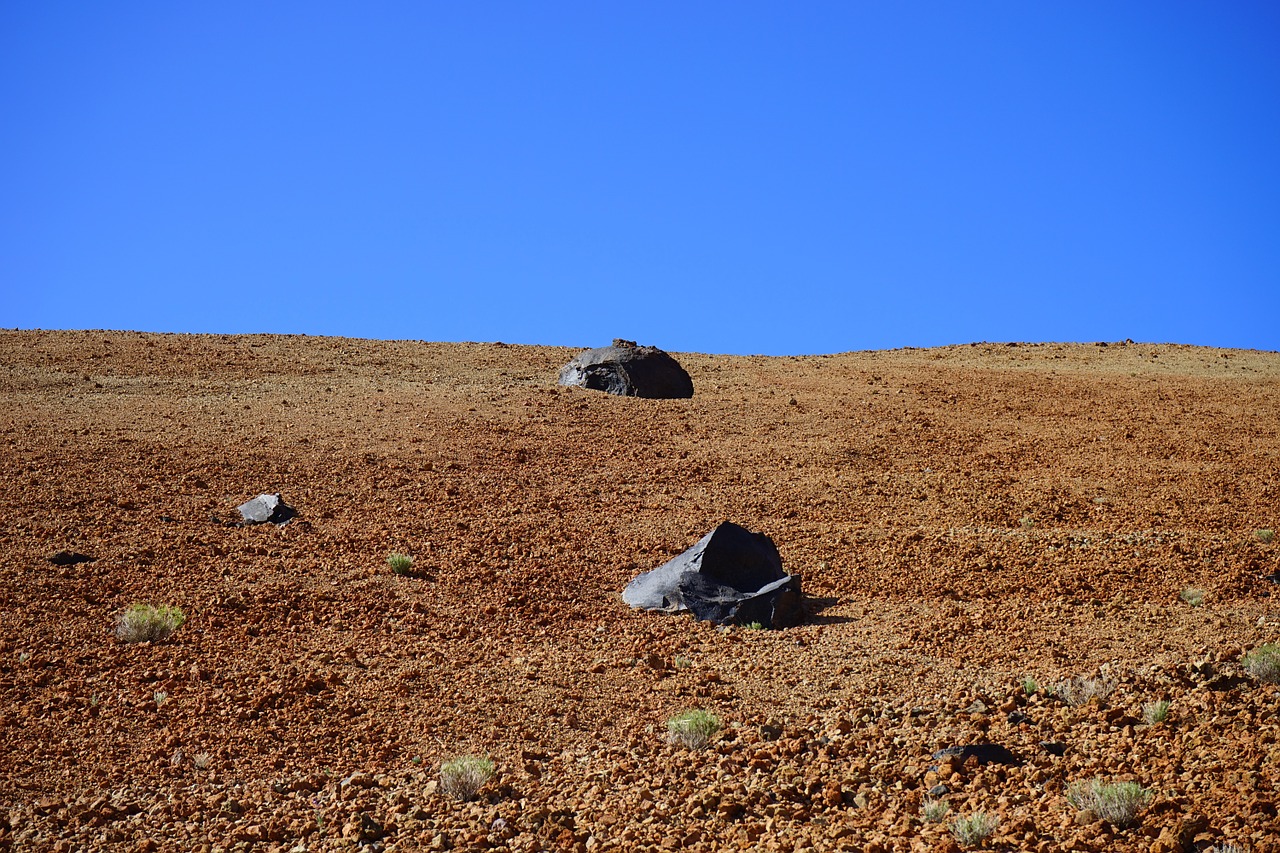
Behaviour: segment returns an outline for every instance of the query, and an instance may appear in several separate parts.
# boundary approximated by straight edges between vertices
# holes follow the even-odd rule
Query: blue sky
[[[84,2],[7,0],[0,16],[0,327],[241,333],[262,332],[594,346],[622,336],[681,352],[799,354],[971,342],[1136,340],[1280,350],[1280,4],[1272,2],[612,2]]]

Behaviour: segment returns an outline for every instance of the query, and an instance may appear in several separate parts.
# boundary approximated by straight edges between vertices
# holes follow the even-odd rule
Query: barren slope
[[[1241,652],[1280,639],[1280,546],[1257,532],[1280,528],[1280,354],[1147,345],[986,345],[799,358],[677,355],[696,384],[692,401],[622,399],[555,385],[556,370],[576,351],[552,348],[263,336],[178,336],[107,332],[0,332],[0,559],[5,605],[0,614],[0,843],[19,850],[148,849],[446,849],[945,849],[951,836],[918,814],[925,790],[946,783],[954,815],[987,809],[1003,818],[989,846],[1010,850],[1178,850],[1229,840],[1256,850],[1280,850],[1280,690],[1241,673]],[[617,595],[630,578],[669,559],[725,518],[770,535],[816,601],[813,623],[783,632],[729,629],[629,611]],[[1079,820],[1063,789],[1095,775],[1139,781],[1155,796],[1133,829]],[[167,644],[124,645],[112,638],[113,616],[137,600],[181,605],[190,620]],[[440,759],[471,751],[492,754],[500,774],[478,803],[456,804],[434,789]],[[664,720],[689,706],[713,709],[728,727],[706,752],[688,752],[664,741]],[[301,514],[286,527],[227,527],[239,502],[278,490]],[[1111,696],[1077,708],[1021,684],[1101,674],[1119,682]],[[940,747],[988,741],[1005,744],[1026,763],[1010,768],[952,766],[929,758]],[[420,577],[394,576],[385,563],[392,550],[414,554]],[[97,561],[60,569],[46,561],[57,550],[84,552]],[[1144,703],[1171,700],[1166,723],[1141,724]],[[1199,608],[1178,599],[1189,586],[1207,592]]]

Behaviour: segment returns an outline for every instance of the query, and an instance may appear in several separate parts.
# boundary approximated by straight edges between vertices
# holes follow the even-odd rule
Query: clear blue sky
[[[796,354],[969,342],[1141,340],[1280,350],[1280,4],[1270,0],[1006,2],[521,2],[169,2],[5,0],[0,18],[0,326],[231,333],[264,332],[596,346],[622,336],[676,351]]]

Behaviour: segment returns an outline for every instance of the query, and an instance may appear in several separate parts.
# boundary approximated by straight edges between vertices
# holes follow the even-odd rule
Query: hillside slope
[[[1280,545],[1264,532],[1280,528],[1280,354],[1137,344],[964,346],[791,358],[676,354],[695,382],[693,400],[629,400],[554,384],[574,349],[293,337],[0,331],[0,566],[6,603],[0,614],[0,840],[17,850],[372,849],[617,850],[926,850],[953,846],[947,826],[920,817],[927,790],[943,783],[954,816],[984,810],[1002,817],[987,845],[1002,850],[1183,850],[1228,841],[1256,850],[1280,850],[1280,688],[1244,674],[1241,653],[1280,637]],[[628,610],[618,593],[635,574],[659,565],[726,518],[771,536],[815,602],[811,623],[783,632],[730,629]],[[1137,827],[1116,829],[1068,805],[1067,786],[1095,776],[1139,782],[1154,794]],[[168,643],[125,645],[112,636],[116,613],[139,600],[180,605],[189,619]],[[499,773],[478,802],[454,803],[435,788],[440,760],[470,752],[492,755]],[[690,752],[664,739],[666,718],[691,706],[714,710],[727,726],[706,751]],[[230,527],[237,505],[262,492],[280,492],[300,513],[288,526]],[[939,748],[990,741],[1006,745],[1024,764],[980,767],[930,758]],[[1074,677],[1094,677],[1115,691],[1076,707],[1046,689]],[[1145,725],[1143,705],[1170,700],[1168,721]],[[413,554],[415,576],[392,574],[388,553]],[[47,559],[63,549],[95,561],[58,568]],[[1205,592],[1200,607],[1179,598],[1191,587]]]

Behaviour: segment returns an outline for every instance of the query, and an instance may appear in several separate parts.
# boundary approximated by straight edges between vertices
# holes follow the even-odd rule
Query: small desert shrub
[[[147,604],[132,604],[117,619],[116,636],[126,643],[164,640],[185,623],[185,616],[180,608],[166,605],[158,606]]]
[[[1229,842],[1224,842],[1204,850],[1204,853],[1248,853],[1248,848]]]
[[[963,818],[956,818],[951,825],[951,831],[956,840],[961,846],[970,847],[979,845],[996,829],[999,823],[999,817],[980,811]]]
[[[192,760],[195,767],[200,770],[207,770],[211,765],[213,758],[211,754],[206,752],[202,752],[195,755]]]
[[[1255,536],[1260,542],[1267,543],[1271,543],[1274,538],[1274,531],[1270,529],[1261,529],[1256,531],[1255,532]]]
[[[467,801],[473,799],[481,787],[495,776],[494,763],[487,757],[466,755],[442,763],[440,774],[441,786],[445,794],[459,801]]]
[[[721,720],[715,715],[705,710],[695,709],[681,713],[667,721],[669,736],[672,742],[681,744],[690,749],[702,749],[721,728]]]
[[[1107,783],[1098,777],[1087,781],[1073,783],[1067,790],[1067,799],[1072,806],[1081,810],[1092,810],[1108,823],[1121,828],[1131,826],[1136,823],[1138,812],[1151,800],[1152,792],[1133,782]]]
[[[1068,705],[1073,706],[1083,705],[1095,698],[1104,699],[1114,691],[1116,684],[1112,681],[1101,678],[1092,678],[1076,677],[1058,685],[1055,691]]]
[[[950,806],[945,800],[935,799],[925,799],[921,807],[921,813],[922,817],[926,822],[933,823],[937,823],[942,821],[950,811]]]
[[[1254,677],[1263,682],[1280,683],[1280,644],[1271,643],[1261,646],[1243,657],[1241,662],[1245,670]]]
[[[1035,694],[1039,691],[1039,685],[1035,678],[1027,677],[1021,681],[1021,686],[1026,695],[1031,696]]]
[[[1157,700],[1143,705],[1143,719],[1149,725],[1154,725],[1158,723],[1163,723],[1167,718],[1171,706],[1171,702],[1167,700]]]
[[[387,559],[388,565],[395,574],[400,575],[407,575],[411,573],[413,566],[413,560],[412,556],[401,553],[391,553]]]
[[[1203,602],[1205,595],[1204,590],[1196,588],[1187,588],[1182,591],[1179,598],[1184,602],[1194,607],[1199,607]]]

